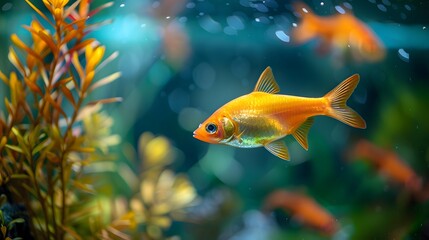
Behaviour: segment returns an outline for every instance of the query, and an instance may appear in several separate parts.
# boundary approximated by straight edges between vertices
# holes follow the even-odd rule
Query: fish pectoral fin
[[[278,157],[284,160],[289,160],[289,155],[287,147],[283,141],[281,140],[277,140],[264,145],[264,146],[269,152]]]
[[[236,136],[234,136],[235,140],[236,138],[237,140],[240,144],[243,142],[241,138],[241,137],[245,131],[244,129],[241,133]]]
[[[274,94],[279,92],[281,90],[280,89],[273,75],[272,71],[270,67],[267,67],[260,76],[256,85],[254,89],[254,92],[264,92]]]
[[[308,133],[314,121],[313,117],[309,118],[302,124],[299,127],[294,133],[292,133],[293,136],[302,147],[306,150],[308,150]]]

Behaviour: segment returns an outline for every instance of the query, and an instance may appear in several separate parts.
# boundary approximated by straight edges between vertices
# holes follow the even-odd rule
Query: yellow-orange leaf
[[[9,47],[9,52],[8,57],[10,62],[18,69],[21,74],[21,75],[25,76],[26,74],[25,68],[24,67],[17,55],[13,48],[11,47]]]
[[[86,17],[88,15],[89,9],[89,0],[83,0],[80,5],[79,8],[79,15],[82,17]]]
[[[52,13],[53,10],[52,9],[50,2],[47,0],[42,0],[42,1],[47,9]]]
[[[0,73],[0,79],[2,79],[5,84],[8,85],[9,85],[9,81],[6,75],[4,75],[4,74],[1,70]]]
[[[65,85],[61,85],[61,89],[65,96],[71,103],[74,106],[72,107],[76,107],[75,101],[73,96],[71,92]]]
[[[86,69],[87,71],[91,71],[95,69],[95,67],[101,60],[104,55],[105,49],[104,45],[96,48],[95,49],[88,58],[88,54],[86,57],[87,57],[87,64]],[[85,48],[87,49],[91,49],[91,47],[89,46]]]
[[[53,88],[56,88],[62,85],[66,85],[74,78],[70,77],[66,77],[68,78],[65,78],[55,82],[53,86]]]
[[[94,71],[89,71],[91,72],[87,72],[87,75],[82,83],[82,92],[86,92],[86,91],[90,85],[94,77],[95,73]]]
[[[77,30],[73,29],[69,31],[65,36],[62,42],[61,41],[61,45],[66,44],[70,41],[77,36],[78,32]]]
[[[83,69],[81,65],[78,57],[78,53],[76,52],[73,53],[72,62],[75,68],[78,73],[79,77],[81,80],[82,81],[83,81],[85,76],[84,73]]]
[[[72,53],[80,50],[84,48],[88,45],[94,42],[96,40],[94,39],[89,39],[85,40],[75,46],[68,51],[70,53]]]
[[[73,186],[82,191],[85,192],[92,194],[95,194],[96,192],[93,187],[94,186],[92,186],[88,184],[84,184],[77,181],[73,181]]]
[[[5,101],[5,105],[8,111],[11,116],[14,116],[15,110],[14,106],[11,104],[7,98],[5,98],[4,101]]]
[[[50,35],[42,31],[38,31],[36,34],[49,46],[51,50],[55,55],[57,54],[59,49],[58,48],[54,41]]]
[[[25,0],[30,7],[34,10],[43,18],[51,25],[54,26],[51,21],[47,18],[45,14],[42,13],[44,12],[42,12],[28,0]],[[51,8],[46,4],[46,0],[43,0],[43,1],[48,9],[49,10],[51,11]]]
[[[94,48],[91,46],[89,45],[85,47],[85,57],[87,61],[92,57]]]
[[[38,55],[35,51],[30,48],[24,43],[22,42],[16,34],[12,34],[11,37],[11,41],[19,48],[23,50],[37,59],[42,62],[44,62],[43,61],[40,55]]]
[[[90,153],[95,152],[95,149],[94,148],[86,147],[79,147],[75,148],[73,147],[71,148],[70,149],[70,150],[78,152]]]
[[[81,18],[83,19],[78,19],[66,25],[65,26],[64,28],[68,30],[70,30],[75,29],[74,25],[76,25],[78,29],[83,27],[84,26],[87,19],[85,18]]]
[[[59,112],[65,117],[67,117],[66,113],[63,110],[59,104],[55,101],[54,101],[49,93],[46,93],[44,99],[46,100]]]
[[[28,78],[24,78],[24,80],[27,85],[33,92],[37,93],[42,96],[43,95],[42,91],[38,85],[33,82]]]

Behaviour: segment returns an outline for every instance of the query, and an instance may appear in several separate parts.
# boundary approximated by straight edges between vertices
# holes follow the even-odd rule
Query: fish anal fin
[[[256,85],[254,89],[254,92],[264,92],[274,94],[279,92],[281,90],[280,89],[273,75],[272,71],[270,67],[267,67],[260,76]]]
[[[289,155],[287,147],[283,141],[281,140],[277,140],[264,145],[264,146],[269,152],[278,157],[284,160],[289,160]]]
[[[300,125],[298,129],[296,129],[294,133],[292,133],[293,136],[298,142],[305,150],[308,150],[308,133],[314,121],[315,120],[311,117],[312,118],[308,118],[304,123]]]

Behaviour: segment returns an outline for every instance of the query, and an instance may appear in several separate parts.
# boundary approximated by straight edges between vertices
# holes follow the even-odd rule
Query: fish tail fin
[[[342,82],[336,87],[323,97],[328,100],[329,104],[326,114],[344,123],[353,127],[357,128],[366,129],[366,123],[364,119],[355,111],[346,105],[347,101],[353,92],[359,82],[359,74],[355,74]]]
[[[298,24],[296,27],[294,27],[292,31],[293,41],[299,44],[305,43],[306,42],[316,37],[315,15],[314,15],[312,11],[305,3],[301,2],[296,2],[292,4],[294,11],[300,15],[302,20]]]

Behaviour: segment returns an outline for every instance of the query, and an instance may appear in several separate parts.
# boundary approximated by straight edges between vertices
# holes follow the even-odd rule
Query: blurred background
[[[139,0],[114,1],[114,5],[97,15],[97,19],[113,19],[112,23],[91,34],[111,52],[118,51],[120,56],[108,67],[110,72],[117,70],[122,71],[122,78],[95,94],[104,97],[122,96],[123,103],[106,106],[105,111],[114,119],[113,132],[121,137],[122,141],[114,150],[120,167],[112,173],[111,183],[114,195],[132,196],[137,187],[127,174],[139,174],[140,162],[133,155],[142,133],[150,132],[155,136],[163,136],[171,143],[172,157],[171,169],[188,176],[199,196],[199,203],[189,209],[189,216],[185,222],[175,222],[166,232],[166,236],[176,235],[186,239],[281,239],[289,238],[312,239],[334,238],[339,239],[364,239],[371,237],[386,239],[421,239],[429,236],[428,178],[429,174],[429,87],[429,20],[427,16],[428,2],[407,0],[331,1],[305,1],[314,14],[321,16],[350,13],[378,37],[385,51],[383,58],[373,62],[357,58],[346,49],[333,45],[319,52],[320,40],[316,39],[300,44],[294,42],[293,29],[300,25],[301,17],[292,7],[292,2],[269,0],[264,1],[166,0],[155,1]],[[354,129],[328,117],[317,117],[309,134],[309,150],[305,151],[290,135],[285,139],[290,151],[291,161],[283,161],[262,148],[242,149],[219,145],[212,145],[193,139],[192,133],[210,114],[228,101],[252,91],[260,74],[267,66],[271,68],[283,94],[311,97],[323,96],[340,82],[355,73],[360,74],[361,81],[348,102],[367,121],[367,129]],[[34,15],[33,10],[23,1],[1,0],[0,5],[0,69],[7,73],[13,68],[7,59],[10,34],[16,33],[24,39],[31,36],[20,26],[30,22]],[[302,210],[312,209],[315,204],[322,213],[307,216]],[[101,5],[106,1],[94,0],[93,6]],[[283,203],[298,197],[298,201],[288,204]],[[42,9],[44,4],[34,3]],[[355,38],[365,37],[358,34]]]

